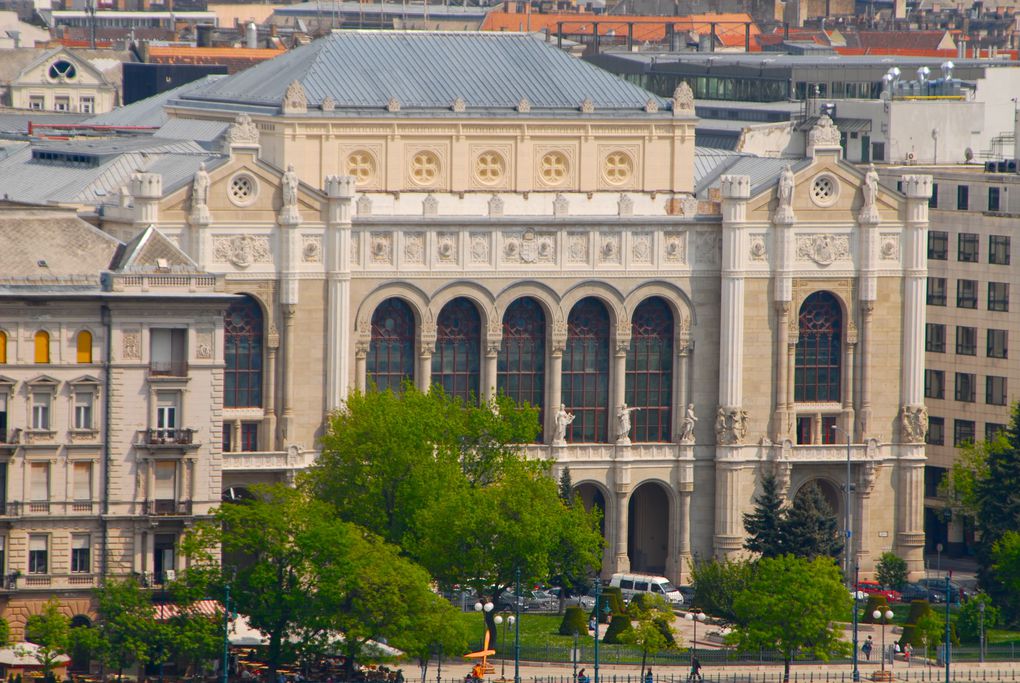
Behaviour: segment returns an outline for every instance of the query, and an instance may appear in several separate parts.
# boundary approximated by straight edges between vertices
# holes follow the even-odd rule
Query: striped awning
[[[154,605],[157,620],[164,621],[178,616],[185,612],[190,614],[206,616],[212,618],[217,618],[222,616],[224,609],[219,601],[211,599],[202,599],[186,607],[171,603],[163,603]]]

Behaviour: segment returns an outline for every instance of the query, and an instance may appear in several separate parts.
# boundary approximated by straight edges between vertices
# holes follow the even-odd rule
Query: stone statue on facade
[[[248,114],[242,113],[235,120],[228,129],[225,138],[227,145],[257,145],[259,141],[259,133],[256,125]]]
[[[690,444],[694,443],[694,435],[695,423],[699,420],[695,415],[693,404],[688,404],[685,415],[681,422],[679,437],[680,443],[685,444]]]
[[[631,414],[640,408],[628,407],[625,402],[617,411],[617,444],[624,445],[629,445],[631,442],[629,436],[632,426]]]
[[[901,411],[900,423],[902,438],[904,443],[924,443],[929,424],[929,420],[926,406],[920,405],[918,406],[904,406]]]
[[[297,201],[298,178],[293,165],[289,164],[285,173],[283,174],[281,188],[282,192],[283,204],[284,208],[296,207]]]
[[[795,187],[795,180],[793,171],[788,163],[781,172],[779,177],[776,196],[778,201],[773,220],[778,223],[791,223],[795,220],[792,206]]]
[[[198,219],[208,221],[208,199],[210,183],[210,178],[205,166],[205,162],[201,162],[195,174],[193,179],[191,201],[192,215]]]
[[[555,420],[553,440],[553,445],[558,446],[562,446],[566,444],[565,440],[567,427],[574,421],[575,415],[566,411],[564,403],[560,405],[555,415]]]
[[[879,217],[877,207],[879,177],[872,163],[865,175],[862,190],[863,198],[864,202],[860,212],[860,218],[863,220],[871,219],[877,221]]]
[[[819,118],[814,127],[809,131],[808,138],[808,148],[821,147],[831,147],[835,148],[840,146],[840,133],[838,128],[830,117],[826,114],[822,114]]]
[[[715,427],[717,443],[721,445],[732,445],[742,443],[746,434],[747,411],[739,408],[728,408],[719,406]]]

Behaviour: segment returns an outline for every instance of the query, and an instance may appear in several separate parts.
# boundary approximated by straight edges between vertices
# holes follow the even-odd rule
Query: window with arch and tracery
[[[842,311],[839,303],[833,295],[827,292],[816,292],[808,297],[801,306],[799,314],[799,332],[795,360],[795,402],[838,402],[840,398],[842,359],[841,349]]]
[[[50,363],[50,336],[48,332],[44,331],[37,331],[34,336],[34,362],[38,364],[46,364]]]
[[[258,303],[249,296],[231,304],[225,313],[224,340],[224,356],[225,364],[224,387],[224,408],[255,408],[262,407],[263,339],[263,318],[261,309]]]
[[[380,391],[392,390],[395,394],[400,392],[405,382],[414,381],[415,345],[415,320],[414,315],[408,304],[397,298],[389,298],[381,303],[373,313],[371,325],[371,337],[366,362],[366,373],[368,384]]]
[[[80,364],[88,364],[92,363],[92,347],[93,339],[92,335],[89,331],[83,330],[78,333],[76,340],[76,361]]]
[[[582,299],[573,307],[568,317],[567,339],[562,362],[562,400],[568,412],[574,414],[574,419],[567,429],[566,440],[575,443],[600,443],[609,441],[608,425],[609,353],[610,319],[604,304],[594,297]]]
[[[465,298],[457,298],[446,304],[437,318],[437,333],[436,350],[432,357],[432,384],[440,385],[447,394],[468,401],[476,401],[479,394],[480,365],[481,323],[479,312],[473,303]]]
[[[497,390],[520,404],[526,403],[539,408],[539,425],[543,424],[543,415],[545,374],[546,318],[540,303],[526,296],[511,303],[504,314],[502,343],[497,358]]]
[[[673,378],[673,351],[674,319],[672,311],[666,302],[657,296],[640,303],[632,317],[632,335],[626,361],[625,401],[630,406],[641,409],[631,414],[632,424],[631,439],[636,442],[670,442],[671,436]]]

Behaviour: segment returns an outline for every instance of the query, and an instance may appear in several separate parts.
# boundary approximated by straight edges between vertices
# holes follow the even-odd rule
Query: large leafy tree
[[[839,569],[831,558],[817,557],[811,560],[790,555],[760,559],[746,587],[733,601],[737,624],[729,639],[742,651],[756,651],[760,648],[779,648],[784,660],[784,682],[789,680],[790,663],[798,653],[809,654],[821,660],[849,653],[849,645],[840,638],[841,630],[835,622],[845,620],[851,608],[850,596],[843,585]]]
[[[650,594],[645,594],[633,600],[626,618],[631,619],[631,627],[623,632],[620,637],[621,642],[631,645],[641,650],[642,654],[640,673],[646,671],[647,655],[663,651],[676,646],[675,635],[671,626],[674,616],[672,611],[663,597]]]
[[[124,669],[133,664],[148,661],[155,621],[150,597],[133,578],[122,580],[107,580],[96,591],[98,618],[95,630],[98,642],[94,650],[105,666],[116,671],[119,679],[123,674]]]
[[[39,662],[45,679],[50,681],[52,670],[62,658],[71,652],[71,631],[69,618],[61,611],[59,599],[52,598],[44,604],[40,612],[29,617],[26,624],[26,639],[37,647],[29,653]]]
[[[786,512],[783,499],[779,494],[777,481],[774,475],[770,473],[762,477],[762,492],[755,500],[754,512],[744,514],[743,521],[745,530],[748,536],[744,546],[746,550],[759,554],[763,557],[775,557],[784,553]]]
[[[753,572],[754,565],[746,560],[726,560],[708,559],[695,562],[691,568],[692,582],[695,592],[694,606],[708,613],[730,621],[735,621],[734,598],[746,588]]]
[[[1016,531],[1007,531],[994,545],[991,553],[992,569],[997,580],[997,587],[1001,590],[1003,613],[1012,624],[1016,622],[1020,613],[1020,534]]]
[[[837,520],[818,486],[811,482],[799,492],[787,514],[782,526],[783,543],[785,552],[804,558],[826,557],[833,558],[838,557],[843,549]]]
[[[504,396],[487,405],[472,405],[449,397],[436,387],[426,394],[407,384],[399,395],[385,391],[350,394],[343,408],[335,413],[322,440],[322,454],[308,474],[308,481],[316,495],[334,507],[342,519],[359,525],[398,545],[417,532],[415,519],[419,512],[452,492],[458,492],[465,483],[478,488],[498,480],[505,463],[521,460],[524,445],[533,441],[539,430],[536,409],[518,406]]]
[[[882,553],[876,566],[876,577],[879,583],[897,590],[902,590],[905,586],[908,580],[908,567],[906,561],[898,556],[894,553],[888,551]]]

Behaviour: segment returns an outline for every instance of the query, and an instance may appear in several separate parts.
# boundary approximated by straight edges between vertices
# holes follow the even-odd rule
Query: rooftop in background
[[[369,31],[337,31],[328,36],[245,71],[196,89],[173,102],[178,105],[196,108],[279,112],[288,86],[296,80],[302,85],[311,115],[323,115],[322,105],[328,96],[336,108],[327,112],[330,117],[376,115],[415,116],[427,110],[432,115],[448,115],[460,99],[465,107],[455,115],[463,117],[500,110],[515,117],[522,100],[528,100],[531,116],[577,114],[588,99],[596,116],[644,113],[650,93],[587,63],[578,60],[530,35],[511,33]],[[658,108],[665,111],[667,102],[658,101]]]
[[[420,19],[429,16],[437,18],[477,19],[482,20],[489,11],[489,7],[445,4],[420,4],[393,2],[379,2],[365,3],[349,0],[335,2],[315,1],[283,6],[275,10],[274,14],[283,17],[328,17],[332,15],[347,17],[356,17],[360,15],[376,15],[392,17],[403,17]]]
[[[228,73],[233,74],[267,60],[272,59],[284,53],[286,49],[225,47],[161,46],[149,46],[145,50],[146,62],[153,64],[166,64],[221,65],[227,67]]]

